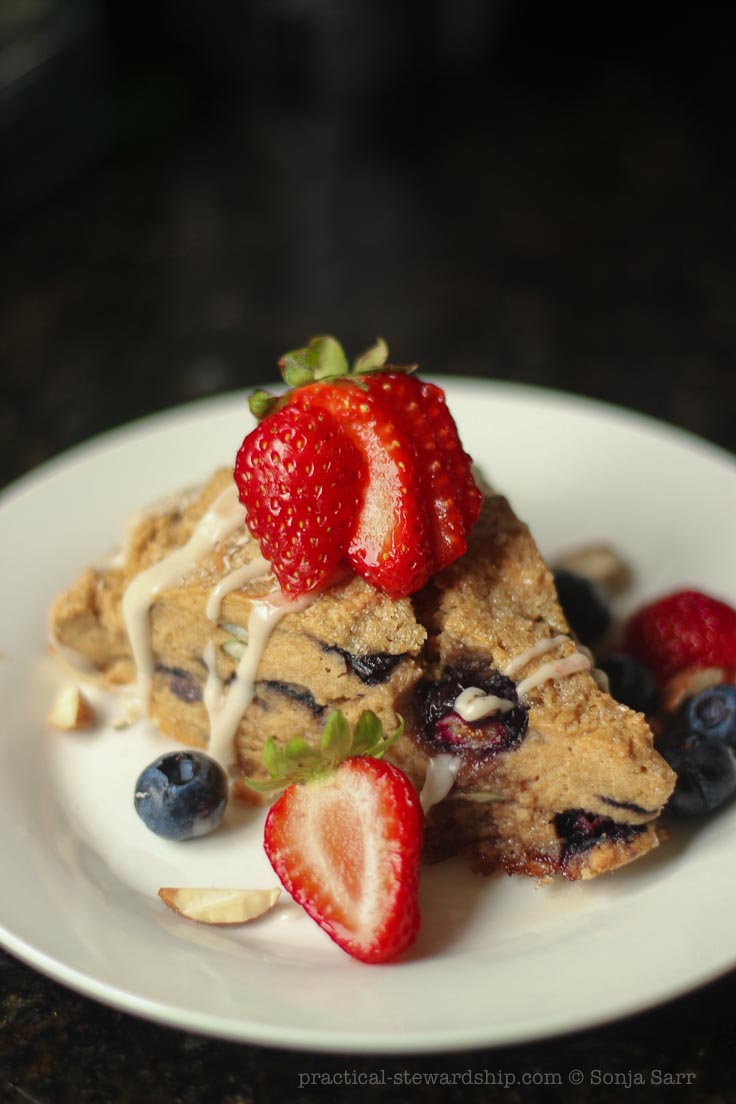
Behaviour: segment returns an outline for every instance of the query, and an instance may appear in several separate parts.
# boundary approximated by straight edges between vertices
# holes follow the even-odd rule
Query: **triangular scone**
[[[657,844],[653,823],[673,790],[675,775],[653,748],[652,735],[644,717],[618,703],[600,689],[574,639],[557,600],[553,579],[525,525],[518,520],[504,497],[487,496],[467,554],[437,577],[421,596],[422,619],[430,634],[424,657],[425,676],[398,707],[405,713],[411,748],[405,760],[419,784],[418,766],[427,755],[443,754],[455,776],[454,788],[429,813],[427,835],[430,849],[437,857],[458,851],[469,852],[481,871],[501,866],[510,871],[544,876],[559,872],[572,879],[591,877],[643,854]],[[451,707],[458,684],[516,700],[518,708],[464,724]]]
[[[148,714],[164,733],[179,741],[213,748],[227,759],[234,755],[247,775],[263,775],[262,748],[271,735],[281,744],[298,735],[316,743],[329,712],[339,707],[353,724],[364,709],[373,709],[390,732],[404,715],[407,729],[389,753],[422,792],[428,809],[427,850],[430,857],[468,851],[480,869],[587,877],[630,860],[657,844],[652,824],[673,788],[672,772],[654,751],[646,721],[600,691],[589,671],[559,675],[526,692],[523,680],[548,663],[571,656],[573,667],[585,666],[558,605],[552,580],[527,530],[500,497],[488,497],[466,554],[414,598],[393,601],[359,578],[348,574],[306,605],[282,610],[263,646],[258,645],[258,613],[278,605],[281,596],[266,569],[223,595],[213,620],[210,598],[216,589],[259,560],[259,548],[242,524],[230,472],[218,472],[198,494],[165,504],[133,521],[122,553],[107,565],[88,570],[52,609],[52,640],[85,656],[108,686],[140,681],[122,609],[129,589],[177,555],[183,563],[142,609],[150,659]],[[454,710],[455,697],[467,686],[514,698],[516,685],[523,692],[516,708],[464,725]],[[204,549],[197,536],[217,509],[238,523]],[[249,695],[242,695],[247,653],[255,660]],[[541,641],[554,644],[549,652],[524,660]],[[524,666],[506,681],[498,676],[515,660]],[[181,555],[195,541],[197,556]]]

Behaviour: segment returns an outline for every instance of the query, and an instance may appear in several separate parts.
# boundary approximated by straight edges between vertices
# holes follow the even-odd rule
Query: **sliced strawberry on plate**
[[[661,684],[678,672],[689,667],[699,668],[736,666],[736,610],[722,601],[697,591],[683,589],[642,607],[630,619],[625,630],[625,646],[627,651],[646,666]]]
[[[426,583],[434,569],[430,546],[429,521],[415,452],[392,409],[382,396],[357,382],[344,378],[336,382],[326,380],[298,388],[289,395],[288,404],[309,411],[323,410],[337,422],[360,454],[366,470],[363,495],[356,524],[348,549],[348,560],[358,574],[396,600],[413,593]]]
[[[359,452],[337,424],[323,410],[310,411],[291,405],[270,414],[245,439],[237,455],[234,474],[240,500],[245,507],[248,527],[259,542],[264,557],[268,559],[283,591],[293,596],[315,589],[327,580],[346,553],[354,531],[363,483],[363,463]]]
[[[368,963],[387,962],[411,945],[420,926],[417,900],[418,862],[421,838],[421,816],[415,791],[404,774],[387,761],[355,757],[344,762],[334,773],[289,787],[269,811],[265,831],[265,851],[284,887],[337,944],[354,957]]]
[[[320,750],[295,739],[283,750],[270,741],[263,754],[273,778],[272,782],[247,784],[263,791],[290,782],[267,814],[263,848],[286,890],[342,949],[365,963],[385,963],[395,958],[413,942],[419,930],[418,885],[424,819],[417,793],[404,773],[380,757],[401,731],[385,739],[377,716],[365,711],[352,735],[343,715],[336,711],[328,720]]]

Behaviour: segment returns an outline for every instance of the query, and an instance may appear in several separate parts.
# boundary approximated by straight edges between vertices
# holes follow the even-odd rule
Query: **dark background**
[[[314,333],[332,331],[355,354],[382,333],[398,361],[419,361],[425,371],[516,380],[591,395],[658,416],[736,451],[736,196],[734,18],[725,6],[555,5],[529,0],[128,0],[0,0],[0,485],[96,432],[177,403],[274,378],[276,357]],[[593,1086],[521,1090],[297,1089],[296,1070],[340,1071],[343,1059],[292,1056],[212,1042],[148,1026],[78,998],[0,954],[0,1102],[226,1102],[316,1099],[556,1100],[663,1099],[662,1090]],[[482,1054],[407,1060],[411,1070],[646,1070],[657,1067],[697,1073],[693,1085],[672,1089],[672,1099],[736,1101],[735,982],[732,976],[662,1010],[566,1040]],[[364,1071],[401,1062],[347,1062]]]
[[[316,332],[335,332],[354,353],[383,333],[399,361],[419,360],[425,371],[479,374],[580,391],[652,413],[734,448],[736,271],[733,19],[725,7],[671,8],[643,4],[563,5],[501,0],[184,0],[177,2],[46,0],[49,17],[23,36],[50,56],[26,74],[10,54],[12,20],[0,21],[0,54],[10,78],[0,90],[0,250],[0,362],[3,366],[0,479],[7,480],[67,446],[135,416],[206,394],[273,378],[276,357]]]

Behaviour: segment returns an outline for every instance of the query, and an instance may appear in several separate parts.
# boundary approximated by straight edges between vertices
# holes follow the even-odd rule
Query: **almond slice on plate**
[[[79,731],[92,727],[96,719],[92,706],[76,684],[69,684],[62,688],[55,699],[48,715],[48,723],[61,731]]]
[[[187,918],[202,923],[217,925],[243,924],[262,915],[273,907],[281,892],[280,888],[262,889],[173,888],[165,887],[159,890],[159,896],[170,909]]]
[[[631,566],[612,546],[605,544],[590,544],[569,551],[557,559],[554,569],[564,569],[580,575],[601,587],[609,596],[614,597],[623,593],[632,584],[633,574]]]

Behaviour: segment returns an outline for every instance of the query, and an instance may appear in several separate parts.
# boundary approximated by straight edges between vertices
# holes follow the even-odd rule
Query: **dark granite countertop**
[[[9,959],[0,957],[0,1099],[5,1104],[138,1104],[236,1104],[323,1101],[486,1101],[577,1102],[634,1099],[660,1104],[664,1099],[719,1104],[733,1099],[736,1058],[732,1010],[734,978],[724,979],[672,1004],[615,1025],[530,1045],[449,1054],[379,1057],[286,1052],[211,1040],[169,1028],[156,1027],[79,997]]]
[[[418,359],[425,370],[520,381],[592,396],[659,417],[736,452],[736,155],[732,130],[735,85],[728,49],[731,25],[726,16],[640,27],[638,10],[619,10],[610,50],[592,24],[573,35],[531,3],[498,29],[475,64],[413,65],[403,81],[303,99],[275,95],[279,84],[244,86],[225,77],[213,86],[186,85],[186,101],[145,92],[162,121],[143,141],[107,143],[96,158],[49,193],[11,211],[0,229],[0,485],[92,434],[184,401],[272,378],[275,357],[316,331],[334,331],[354,350],[383,333],[398,360]],[[214,1041],[137,1020],[76,995],[0,952],[0,1101],[46,1104],[231,1104],[310,1100],[575,1101],[627,1099],[717,1102],[736,1099],[736,973],[641,1016],[557,1040],[464,1054],[382,1059],[293,1054]],[[455,1087],[401,1083],[406,1074],[456,1074]],[[656,1082],[656,1069],[682,1075],[669,1093]],[[696,931],[682,956],[698,955]],[[522,1088],[523,1073],[547,1080]]]

